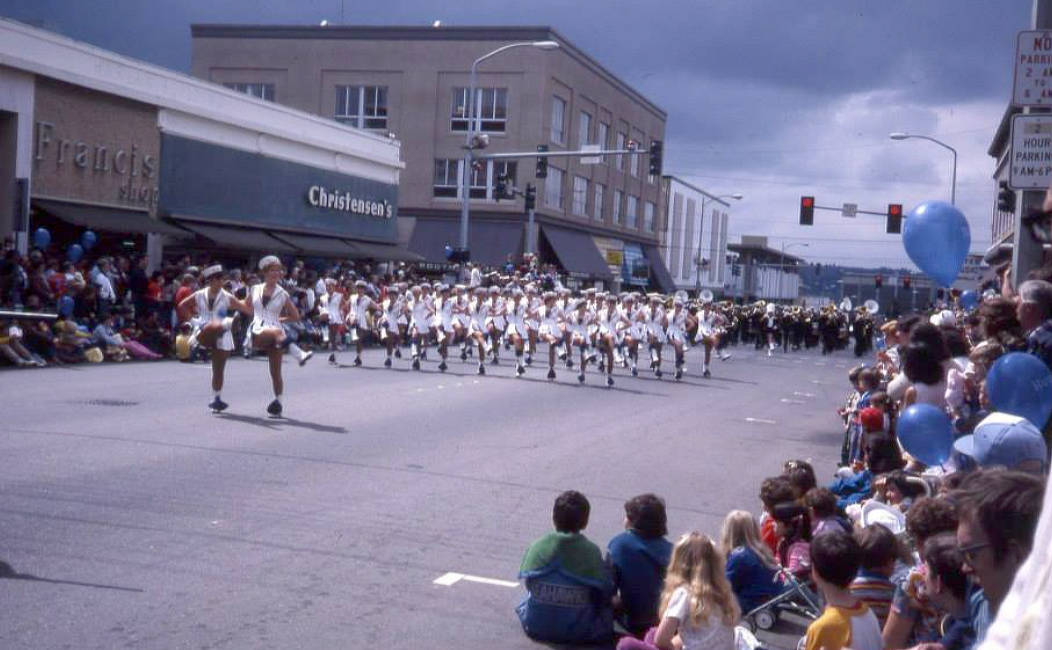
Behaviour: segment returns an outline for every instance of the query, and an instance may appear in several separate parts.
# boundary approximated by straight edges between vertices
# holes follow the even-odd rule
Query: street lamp
[[[781,262],[779,268],[778,281],[777,285],[778,289],[777,294],[777,299],[782,299],[782,278],[785,273],[785,251],[793,246],[809,247],[809,243],[803,242],[795,242],[787,244],[783,241],[781,248]]]
[[[701,212],[702,224],[705,218],[705,211],[706,203],[712,200],[719,200],[728,198],[740,201],[744,196],[740,193],[735,193],[716,196],[712,196],[703,193],[702,199]],[[699,294],[701,289],[701,275],[702,257],[701,253],[702,249],[701,234],[702,228],[698,228],[699,244],[695,257],[696,267],[696,294]],[[711,257],[715,257],[716,251],[710,249],[710,265],[712,261]]]
[[[468,250],[468,229],[470,193],[474,140],[476,133],[475,124],[476,84],[477,66],[484,60],[510,49],[520,47],[533,47],[543,50],[553,50],[559,48],[559,43],[551,40],[543,41],[519,42],[508,44],[498,48],[476,59],[472,64],[470,73],[468,93],[468,108],[467,112],[468,126],[465,144],[465,151],[462,182],[462,199],[460,233],[460,250]]]
[[[956,182],[957,160],[957,152],[954,148],[943,142],[929,136],[903,133],[899,132],[889,134],[890,139],[895,140],[903,140],[912,138],[928,140],[941,146],[949,150],[953,155],[953,167],[951,187],[951,204],[955,205],[955,192]]]

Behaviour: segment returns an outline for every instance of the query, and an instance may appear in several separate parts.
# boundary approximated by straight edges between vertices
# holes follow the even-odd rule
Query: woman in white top
[[[202,276],[208,285],[184,298],[176,308],[180,322],[189,321],[195,329],[191,340],[211,350],[212,375],[211,380],[214,398],[208,406],[217,414],[229,406],[220,399],[224,381],[225,363],[234,348],[234,343],[231,328],[233,321],[231,314],[233,310],[252,313],[247,306],[223,288],[224,276],[222,265],[213,265],[204,269]]]
[[[250,301],[248,313],[253,319],[250,328],[252,347],[267,354],[274,395],[274,400],[267,406],[267,412],[274,417],[279,417],[282,412],[281,396],[283,392],[283,382],[281,370],[283,348],[287,345],[303,366],[313,353],[303,351],[294,343],[288,342],[282,324],[286,321],[299,321],[300,315],[288,293],[279,283],[284,274],[284,267],[276,256],[270,255],[260,259],[259,266],[264,278],[263,283],[253,285],[249,293]]]
[[[661,366],[662,360],[661,354],[663,345],[667,340],[666,332],[667,320],[661,294],[648,294],[649,304],[644,310],[646,316],[647,328],[651,357],[651,367],[656,377],[661,378],[662,374]]]
[[[680,647],[684,650],[733,650],[735,643],[734,627],[740,617],[740,611],[730,584],[725,576],[723,556],[710,538],[697,531],[685,535],[675,544],[667,571],[661,602],[662,619],[653,638],[654,645],[664,650]],[[680,641],[678,645],[673,640],[678,636]]]

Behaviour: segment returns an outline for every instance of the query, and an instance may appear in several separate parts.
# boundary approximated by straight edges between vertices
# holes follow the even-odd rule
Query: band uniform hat
[[[223,274],[223,267],[219,264],[210,266],[206,267],[202,272],[202,277],[206,280],[210,279],[214,276]]]

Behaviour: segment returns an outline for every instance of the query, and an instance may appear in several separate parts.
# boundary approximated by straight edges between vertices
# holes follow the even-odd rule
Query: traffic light
[[[810,196],[802,196],[800,202],[800,225],[813,225],[814,221],[814,197]]]
[[[882,274],[876,274],[874,280],[876,289],[880,289],[881,288],[883,283],[883,279]]]
[[[662,165],[663,145],[662,141],[652,140],[650,144],[649,155],[649,175],[654,176],[660,176],[662,172]]]
[[[528,213],[536,208],[536,187],[531,184],[527,184],[524,193],[525,211]]]
[[[507,177],[501,176],[496,176],[493,195],[495,200],[499,203],[502,198],[507,198]]]
[[[911,287],[911,278],[909,275],[905,275],[902,279],[902,285],[904,289],[910,289]]]
[[[1016,195],[1015,191],[1009,188],[1007,181],[999,181],[999,187],[997,209],[1002,212],[1014,213],[1016,208]]]
[[[546,178],[548,173],[548,157],[543,155],[538,155],[536,162],[536,172],[535,174],[536,178],[541,179]],[[537,151],[542,154],[548,151],[549,149],[548,145],[537,145]]]
[[[889,234],[900,234],[902,231],[902,223],[903,213],[901,204],[889,204],[887,210],[886,233]]]

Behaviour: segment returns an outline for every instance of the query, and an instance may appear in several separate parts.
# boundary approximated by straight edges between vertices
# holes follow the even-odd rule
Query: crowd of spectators
[[[985,379],[998,358],[1013,351],[1032,355],[1052,369],[1052,287],[1043,268],[1014,291],[1006,285],[1001,295],[986,295],[975,310],[945,304],[931,313],[909,315],[883,324],[884,345],[870,363],[849,371],[850,394],[841,410],[845,434],[839,466],[822,473],[804,460],[786,461],[782,472],[759,485],[759,517],[740,509],[727,514],[719,537],[693,532],[669,540],[664,500],[648,493],[625,502],[625,531],[610,540],[605,553],[584,535],[590,511],[586,496],[572,490],[557,497],[553,512],[554,531],[529,546],[519,572],[528,594],[517,610],[524,630],[533,639],[556,642],[614,642],[623,650],[755,647],[759,613],[796,594],[815,594],[813,611],[798,607],[811,621],[798,646],[806,650],[877,649],[969,650],[992,638],[983,648],[1043,647],[1034,629],[1048,610],[1037,613],[1023,594],[1047,591],[1052,522],[1042,523],[1043,538],[1035,542],[1049,470],[1049,424],[994,410]],[[952,421],[955,440],[949,459],[929,467],[911,455],[897,435],[900,417],[912,404],[933,404]]]
[[[8,244],[0,260],[0,310],[10,314],[0,318],[0,366],[39,367],[87,362],[194,358],[182,343],[175,305],[203,285],[201,271],[216,261],[212,258],[184,256],[166,259],[160,269],[148,272],[147,257],[134,254],[99,255],[74,262],[51,251],[34,249],[24,256]],[[382,299],[390,285],[440,279],[475,286],[497,281],[497,277],[516,277],[548,287],[562,286],[558,268],[533,261],[518,267],[510,262],[497,268],[475,264],[453,265],[378,264],[356,261],[309,265],[303,260],[293,260],[283,283],[306,318],[288,333],[305,348],[320,344],[328,329],[320,319],[323,310],[317,299],[324,291],[324,278],[334,279],[342,285],[365,279],[372,297]],[[254,264],[228,266],[227,289],[243,298],[247,287],[262,280]],[[240,352],[245,352],[242,337],[235,337]],[[54,320],[41,318],[39,314],[58,314]]]

